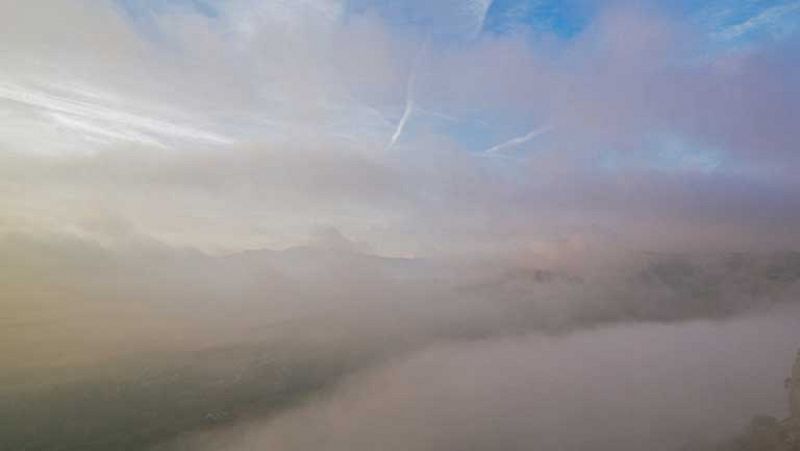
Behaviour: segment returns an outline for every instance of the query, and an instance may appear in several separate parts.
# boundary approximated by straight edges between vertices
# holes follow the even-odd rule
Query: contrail
[[[405,129],[406,125],[414,110],[414,90],[416,81],[417,73],[423,57],[428,45],[429,37],[425,40],[418,51],[406,85],[406,98],[404,111],[389,142],[385,148],[385,152],[394,147]]]
[[[493,3],[493,0],[477,0],[472,3],[474,11],[478,17],[478,24],[477,28],[474,33],[474,35],[480,34],[483,29],[489,9],[490,9]]]
[[[516,146],[527,142],[550,131],[554,128],[552,125],[547,125],[542,127],[534,129],[525,135],[514,138],[494,146],[484,151],[485,154],[492,154],[499,153],[503,149]]]
[[[427,109],[417,106],[416,108],[416,112],[423,114],[429,115],[437,118],[449,121],[458,121],[458,118],[452,115],[448,114],[438,111]]]

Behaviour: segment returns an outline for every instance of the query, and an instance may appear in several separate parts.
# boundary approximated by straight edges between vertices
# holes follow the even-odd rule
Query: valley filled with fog
[[[518,450],[557,451],[795,451],[800,442],[800,274],[800,77],[800,3],[796,0],[612,0],[0,0],[0,451],[136,450],[413,451]]]

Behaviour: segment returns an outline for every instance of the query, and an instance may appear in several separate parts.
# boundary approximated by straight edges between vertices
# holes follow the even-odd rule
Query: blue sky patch
[[[592,6],[589,2],[582,0],[495,0],[489,9],[483,30],[496,33],[502,33],[521,28],[527,28],[535,32],[551,33],[563,38],[568,38],[577,34],[588,24],[594,11]]]

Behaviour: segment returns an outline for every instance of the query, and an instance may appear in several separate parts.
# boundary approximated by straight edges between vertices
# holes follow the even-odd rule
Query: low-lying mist
[[[613,0],[0,0],[0,450],[133,450],[406,451],[523,450],[550,451],[708,451],[743,430],[754,415],[785,416],[784,381],[800,339],[800,43],[799,0],[730,1]]]
[[[153,446],[182,449],[405,449],[677,449],[690,443],[712,443],[744,425],[754,413],[785,411],[781,384],[797,342],[800,262],[796,253],[679,254],[611,252],[556,261],[538,256],[411,259],[374,256],[350,247],[307,246],[278,251],[264,250],[217,256],[145,243],[125,248],[106,248],[73,238],[42,240],[17,235],[4,241],[4,306],[9,315],[2,330],[2,411],[11,416],[0,432],[12,449],[136,449]]]

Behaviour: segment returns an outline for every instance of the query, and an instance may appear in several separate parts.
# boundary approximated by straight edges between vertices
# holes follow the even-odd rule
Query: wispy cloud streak
[[[535,129],[524,135],[514,138],[491,147],[484,151],[485,154],[496,154],[506,149],[515,147],[528,142],[551,131],[554,127],[551,125],[547,125]]]
[[[405,105],[403,113],[388,144],[385,146],[385,151],[391,150],[399,140],[403,133],[409,120],[413,113],[415,105],[414,99],[416,82],[419,69],[421,65],[428,47],[430,38],[426,37],[425,41],[421,45],[417,53],[406,84],[405,101]]]
[[[733,25],[722,30],[715,34],[716,38],[724,40],[732,40],[740,37],[750,32],[761,28],[774,26],[786,15],[800,10],[800,1],[787,4],[770,7],[740,23]]]
[[[471,6],[474,10],[474,12],[478,18],[478,23],[474,34],[479,34],[483,29],[489,9],[490,9],[494,0],[476,0],[471,3]]]
[[[61,126],[70,129],[94,139],[99,138],[138,142],[145,144],[164,146],[163,139],[178,139],[205,142],[212,144],[232,144],[232,140],[225,136],[173,121],[125,111],[118,107],[102,104],[96,99],[89,100],[78,95],[70,96],[57,94],[16,84],[0,82],[0,101],[5,101],[7,106],[0,108],[7,109],[11,102],[43,112]]]

